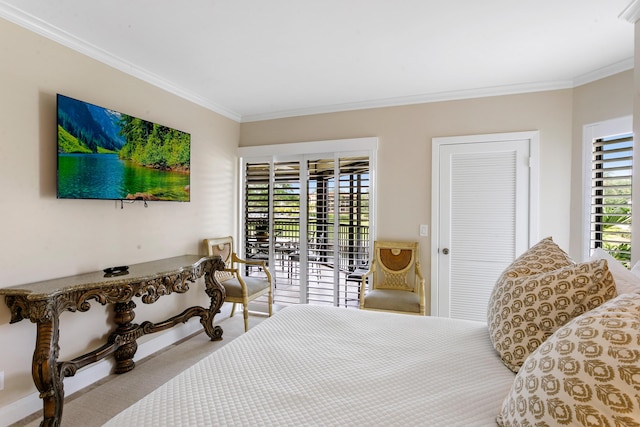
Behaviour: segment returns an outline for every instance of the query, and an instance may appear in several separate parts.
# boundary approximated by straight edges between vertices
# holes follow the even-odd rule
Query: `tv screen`
[[[57,99],[57,197],[61,199],[84,199],[190,201],[190,134],[171,128],[58,94]]]

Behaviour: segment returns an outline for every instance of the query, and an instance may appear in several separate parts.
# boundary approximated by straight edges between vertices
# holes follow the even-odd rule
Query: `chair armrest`
[[[360,304],[360,309],[364,309],[364,298],[367,288],[367,279],[370,275],[374,280],[375,274],[374,276],[374,271],[371,269],[364,273],[361,277],[361,281],[359,294]]]
[[[424,315],[426,308],[426,297],[425,280],[421,273],[418,262],[416,265],[416,274],[418,281],[419,290],[420,306],[421,309],[420,314]]]
[[[260,266],[265,273],[266,273],[268,281],[271,283],[272,281],[272,277],[270,272],[266,265],[266,262],[263,260],[245,260],[240,258],[234,253],[232,253],[232,262],[237,263],[235,262],[247,265],[253,265]]]
[[[234,253],[232,255],[232,261],[235,262],[250,265],[261,265],[265,264],[265,260],[248,260],[240,258]]]
[[[235,262],[248,265],[254,265],[265,266],[266,264],[264,260],[250,260],[238,259],[234,259]]]
[[[371,283],[372,285],[374,280],[375,282],[376,274],[375,270],[371,269],[370,268],[367,272],[362,275],[362,279],[363,283],[366,283],[366,281],[370,276],[371,278],[370,284]]]

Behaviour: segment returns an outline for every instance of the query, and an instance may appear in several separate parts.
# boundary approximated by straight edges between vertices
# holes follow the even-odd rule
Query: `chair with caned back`
[[[362,276],[360,288],[360,308],[363,309],[407,313],[421,315],[425,315],[425,281],[420,270],[417,242],[407,242],[375,241],[373,257],[369,271]]]
[[[273,300],[272,291],[272,277],[263,260],[248,260],[240,259],[233,250],[233,239],[230,237],[213,238],[203,239],[209,256],[220,256],[225,264],[225,269],[220,271],[215,271],[216,277],[225,289],[226,294],[225,301],[233,303],[231,317],[234,315],[236,306],[238,303],[243,305],[244,327],[246,332],[248,329],[248,303],[264,295],[268,296],[268,308],[269,316],[272,316],[272,304]],[[242,274],[238,264],[258,266],[261,271],[258,275],[247,276]]]

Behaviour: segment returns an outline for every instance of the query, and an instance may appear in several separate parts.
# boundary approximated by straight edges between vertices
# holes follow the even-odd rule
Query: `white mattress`
[[[380,425],[465,426],[493,426],[500,406],[516,375],[505,367],[491,345],[485,323],[305,305],[286,308],[196,364],[113,418],[107,426],[310,426]]]

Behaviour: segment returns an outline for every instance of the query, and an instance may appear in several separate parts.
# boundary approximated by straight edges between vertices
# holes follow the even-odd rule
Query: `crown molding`
[[[623,19],[633,24],[635,24],[640,18],[640,0],[634,0],[620,13],[619,18]]]
[[[130,75],[166,91],[240,123],[241,116],[196,94],[175,85],[168,80],[143,68],[137,67],[125,60],[111,54],[52,25],[36,17],[0,1],[0,17],[82,54],[105,64],[126,74]]]
[[[188,91],[149,71],[136,66],[64,31],[32,15],[26,13],[0,0],[0,17],[114,68],[191,102],[239,123],[252,122],[310,115],[389,107],[458,100],[494,96],[498,96],[572,88],[633,68],[633,58],[628,59],[566,81],[557,81],[472,89],[466,90],[434,93],[411,96],[382,99],[295,109],[273,112],[242,115],[221,106],[192,92]],[[625,10],[620,14],[620,18],[634,23],[640,19],[640,0],[633,0]]]
[[[507,95],[572,88],[573,81],[558,81],[553,82],[525,84],[495,87],[479,88],[467,90],[443,92],[403,97],[391,98],[349,103],[329,105],[316,107],[296,109],[263,114],[242,115],[242,123],[310,115],[359,110],[402,106],[438,102]]]
[[[572,80],[559,81],[480,88],[458,91],[453,91],[394,98],[367,101],[289,110],[263,114],[251,114],[242,116],[242,123],[286,118],[300,116],[369,109],[420,104],[486,97],[509,95],[564,89],[569,89],[589,83],[634,68],[634,57],[576,77]]]
[[[512,95],[564,89],[569,89],[633,68],[633,59],[629,65],[626,60],[622,63],[581,76],[575,80],[559,81],[517,85],[481,88],[462,91],[455,91],[404,97],[323,106],[282,111],[263,114],[243,115],[241,123],[280,119],[294,117],[350,111],[422,104],[488,97]]]
[[[624,60],[585,74],[575,77],[573,83],[573,87],[575,87],[608,77],[621,72],[629,70],[634,68],[634,58],[632,57]]]

